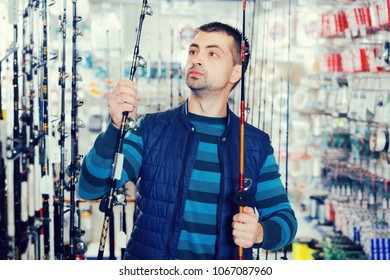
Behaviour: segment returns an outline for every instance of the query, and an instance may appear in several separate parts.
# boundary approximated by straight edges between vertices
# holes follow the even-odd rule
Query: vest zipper
[[[190,136],[189,136],[186,144],[185,153],[183,158],[185,162],[182,166],[180,173],[180,179],[179,190],[178,192],[179,198],[176,202],[174,210],[174,215],[171,228],[170,237],[167,242],[167,259],[171,259],[171,255],[172,253],[170,249],[170,241],[174,242],[173,241],[174,233],[175,232],[176,224],[179,214],[177,210],[178,210],[179,205],[181,205],[183,200],[184,176],[185,171],[187,166],[188,149],[190,140],[192,137],[192,133],[194,132],[194,128],[192,126],[191,131]]]
[[[221,150],[221,141],[224,141],[224,137],[219,141],[218,150],[218,154],[221,173],[220,171],[221,176],[220,187],[220,191],[218,200],[217,211],[217,222],[216,224],[217,228],[217,232],[215,248],[215,252],[214,259],[219,259],[220,245],[219,247],[221,232],[221,207],[224,194],[224,165],[223,158]]]

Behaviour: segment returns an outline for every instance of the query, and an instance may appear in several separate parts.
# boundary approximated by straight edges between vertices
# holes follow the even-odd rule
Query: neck
[[[217,98],[201,98],[193,93],[191,93],[188,99],[188,111],[194,114],[206,116],[211,117],[225,117],[227,114],[227,99],[219,97]]]

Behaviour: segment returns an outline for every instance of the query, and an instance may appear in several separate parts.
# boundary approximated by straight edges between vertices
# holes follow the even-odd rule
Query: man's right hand
[[[110,113],[113,123],[116,128],[120,128],[123,112],[128,112],[128,116],[135,118],[136,112],[138,105],[138,101],[137,86],[133,81],[124,79],[119,81],[116,87],[113,92],[109,94],[108,99]]]

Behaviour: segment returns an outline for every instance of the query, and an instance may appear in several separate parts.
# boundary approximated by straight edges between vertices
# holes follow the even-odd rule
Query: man
[[[137,129],[128,133],[123,146],[125,162],[119,187],[138,177],[134,226],[126,250],[125,259],[238,259],[238,246],[244,247],[244,259],[252,259],[252,247],[260,247],[270,250],[277,250],[291,243],[296,234],[297,222],[280,178],[268,135],[249,125],[245,124],[245,177],[248,183],[246,192],[252,197],[241,214],[234,199],[239,187],[239,159],[240,127],[239,118],[228,108],[228,95],[241,78],[241,66],[246,68],[247,64],[241,65],[241,32],[223,23],[213,22],[199,27],[189,48],[186,69],[186,83],[191,91],[187,100],[181,105],[168,111],[145,115],[139,119]],[[137,87],[132,81],[121,80],[109,98],[109,104],[112,121],[106,132],[99,135],[92,149],[83,162],[79,185],[79,196],[85,199],[98,199],[108,192],[115,147],[123,112],[128,111],[130,116],[135,116],[137,105]]]

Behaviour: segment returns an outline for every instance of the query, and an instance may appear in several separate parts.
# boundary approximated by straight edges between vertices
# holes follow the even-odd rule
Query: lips
[[[200,71],[193,69],[192,69],[188,71],[188,75],[194,77],[204,76],[202,75],[204,74]]]

